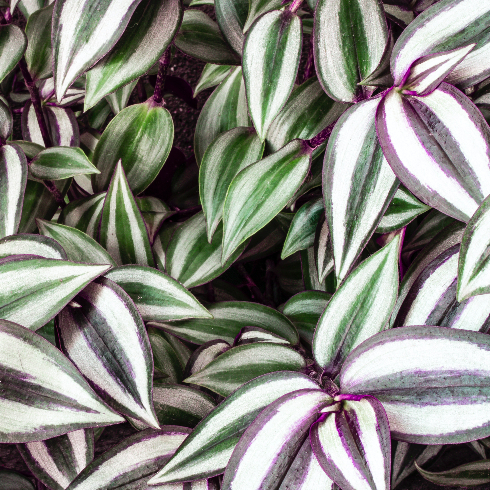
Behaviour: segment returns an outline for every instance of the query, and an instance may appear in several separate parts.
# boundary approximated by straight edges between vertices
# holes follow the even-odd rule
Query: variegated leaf
[[[11,72],[23,56],[27,46],[27,40],[24,31],[14,24],[0,25],[0,82]]]
[[[8,101],[2,96],[0,96],[0,138],[3,138],[5,140],[12,134],[13,128],[13,119],[11,111],[9,105]]]
[[[289,345],[288,341],[282,337],[267,331],[259,327],[244,327],[239,334],[235,339],[234,346],[243,345],[255,343],[269,343],[283,345]]]
[[[333,255],[331,235],[329,230],[327,221],[324,220],[318,224],[315,236],[314,248],[316,265],[317,265],[317,274],[320,282],[324,282],[326,278],[334,269],[334,260]]]
[[[202,91],[220,84],[229,74],[232,67],[231,65],[226,65],[206,64],[197,83],[193,93],[194,97],[196,97]]]
[[[185,376],[186,378],[195,374],[203,370],[209,364],[219,356],[230,349],[231,345],[226,342],[221,340],[213,340],[202,345],[195,350],[190,357],[185,368]]]
[[[242,34],[249,10],[249,0],[215,0],[214,5],[217,22],[223,35],[236,53],[241,56],[245,36]]]
[[[160,230],[162,224],[165,220],[174,215],[176,211],[172,211],[170,207],[161,200],[155,197],[149,196],[135,198],[137,205],[141,212],[149,235],[150,243],[153,244],[157,234]]]
[[[2,258],[13,255],[22,255],[29,254],[51,259],[68,260],[67,254],[63,248],[58,242],[51,238],[37,234],[16,234],[4,238],[0,240],[0,258]]]
[[[325,281],[319,281],[318,270],[315,259],[315,252],[314,247],[309,247],[308,249],[300,251],[301,266],[304,288],[306,290],[313,290],[326,291],[327,289]]]
[[[490,460],[484,458],[484,460],[467,463],[445,471],[437,472],[432,472],[422,469],[416,463],[417,470],[424,479],[437,485],[464,487],[481,485],[490,483]]]
[[[182,224],[178,222],[168,222],[164,223],[159,232],[155,238],[152,247],[152,249],[156,265],[159,270],[165,271],[166,261],[166,250],[169,242],[176,228]]]
[[[127,107],[129,100],[138,80],[134,80],[113,92],[107,95],[105,98],[110,108],[115,115],[119,114],[123,109]]]
[[[247,15],[246,21],[243,27],[243,32],[246,33],[248,32],[250,28],[257,18],[264,14],[273,10],[281,9],[281,0],[249,0],[248,17]]]

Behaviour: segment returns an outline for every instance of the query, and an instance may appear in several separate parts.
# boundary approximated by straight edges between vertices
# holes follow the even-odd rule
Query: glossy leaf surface
[[[11,24],[0,26],[0,83],[8,75],[23,56],[27,46],[27,40],[23,31],[18,26]]]
[[[55,259],[68,260],[67,254],[61,245],[53,239],[48,237],[36,234],[16,234],[4,238],[0,240],[0,256],[1,258],[13,255],[22,255],[29,254],[51,259]]]
[[[74,201],[67,205],[62,211],[58,220],[61,224],[75,228],[87,234],[89,237],[96,238],[99,231],[99,225],[106,196],[106,193],[101,193]]]

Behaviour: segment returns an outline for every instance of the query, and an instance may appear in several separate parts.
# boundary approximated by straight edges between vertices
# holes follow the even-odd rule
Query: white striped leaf
[[[112,269],[105,277],[116,283],[124,289],[134,302],[144,321],[167,321],[191,318],[212,318],[211,314],[201,305],[191,293],[179,283],[164,273],[151,268],[129,265]]]
[[[327,220],[322,221],[318,225],[316,232],[314,245],[315,259],[317,267],[317,274],[320,282],[324,282],[326,278],[334,269],[334,262],[331,239],[331,235],[329,230]]]
[[[226,468],[223,480],[222,490],[271,490],[277,487],[278,480],[282,479],[303,443],[311,424],[318,418],[320,411],[333,403],[333,399],[323,391],[319,389],[303,389],[286,394],[265,408],[244,433],[237,445]]]
[[[194,384],[207,388],[214,392],[226,397],[245,383],[259,376],[276,371],[302,371],[306,366],[304,358],[297,352],[286,346],[265,342],[258,342],[234,347],[221,354],[202,369],[184,380],[185,383]]]
[[[153,485],[213,476],[223,472],[236,445],[243,433],[265,407],[286,394],[305,389],[309,392],[321,393],[315,382],[303,374],[290,372],[278,372],[265,375],[248,382],[219,405],[204,419],[198,424],[192,433],[179,448],[173,457],[164,467],[149,483]],[[328,398],[324,393],[322,398]]]
[[[343,365],[340,377],[340,390],[345,393],[372,395],[381,402],[387,414],[393,439],[423,444],[448,444],[465,442],[486,437],[490,434],[489,400],[490,374],[488,370],[490,353],[490,337],[485,334],[441,327],[413,326],[384,331],[368,339],[351,354]]]
[[[11,5],[18,3],[19,9],[24,17],[25,17],[28,22],[30,16],[38,10],[44,7],[45,3],[49,3],[49,1],[43,0],[21,0],[17,2],[16,0],[11,0]],[[12,6],[11,8],[12,12],[13,10]]]
[[[13,130],[13,118],[11,112],[8,101],[4,97],[0,96],[0,138],[3,138],[5,140],[10,136]]]
[[[101,401],[74,366],[59,350],[37,334],[14,323],[2,320],[0,324],[0,344],[2,380],[2,396],[0,400],[0,441],[4,443],[18,443],[43,440],[85,427],[97,427],[124,422],[122,417],[111,410]]]
[[[194,149],[196,160],[199,165],[207,148],[216,138],[220,134],[233,128],[242,126],[245,127],[249,126],[249,120],[248,109],[241,67],[235,67],[231,72],[215,90],[207,100],[200,113],[196,126],[194,137]]]
[[[104,192],[73,201],[66,206],[62,211],[58,220],[59,223],[79,230],[85,233],[91,238],[95,238],[98,234],[98,230],[104,204],[106,193]]]
[[[21,218],[22,207],[27,181],[27,160],[22,150],[17,145],[5,145],[0,148],[0,238],[15,234],[18,231]]]
[[[215,0],[214,5],[217,22],[222,33],[225,38],[236,53],[241,56],[243,44],[245,38],[243,31],[249,10],[249,0]]]
[[[341,116],[330,137],[325,154],[323,174],[323,191],[327,221],[331,236],[336,275],[338,283],[342,282],[375,231],[395,193],[398,186],[398,180],[386,160],[376,135],[375,114],[381,99],[377,98],[356,104]]]
[[[138,264],[154,267],[154,261],[148,235],[143,218],[137,206],[124,172],[121,162],[120,160],[116,167],[108,190],[105,199],[100,219],[99,242],[109,253],[118,265],[129,264]]]
[[[35,331],[50,320],[82,289],[93,280],[108,270],[109,266],[79,264],[62,260],[46,259],[30,255],[15,255],[0,260],[0,280],[3,285],[0,294],[0,318],[18,323]]]
[[[127,105],[129,101],[131,95],[138,81],[139,80],[134,80],[113,92],[105,96],[105,98],[110,108],[115,115],[119,114]]]
[[[120,159],[132,191],[136,196],[150,185],[163,167],[171,148],[174,134],[173,123],[170,113],[163,107],[153,107],[148,103],[143,103],[130,106],[120,112],[108,125],[97,144],[93,158],[93,164],[102,172],[92,177],[93,192],[99,192],[107,189],[117,164]]]
[[[188,55],[208,63],[228,65],[235,65],[239,64],[239,57],[231,48],[222,36],[218,24],[214,21],[205,13],[199,10],[192,9],[185,11],[179,31],[175,37],[174,42],[175,46]]]
[[[64,0],[56,2],[53,18],[52,30],[54,73],[57,98],[59,102],[71,84],[91,66],[109,52],[123,33],[128,24],[133,13],[141,0]]]
[[[288,10],[284,12],[277,10],[266,14],[257,21],[250,30],[247,35],[243,50],[243,72],[246,88],[249,112],[261,141],[265,140],[266,134],[272,122],[286,103],[293,88],[298,70],[300,60],[302,43],[302,30],[300,18]]]
[[[223,238],[223,251],[222,262],[226,261],[245,240],[261,229],[268,223],[283,209],[305,178],[310,167],[312,149],[303,140],[294,140],[278,151],[260,161],[245,168],[235,177],[229,187],[224,205],[223,214],[224,229]]]
[[[157,268],[160,270],[165,271],[166,259],[166,250],[169,242],[176,228],[182,224],[179,222],[165,222],[159,231],[158,235],[155,237],[154,242],[152,246],[152,250]]]
[[[92,238],[83,232],[75,228],[55,223],[51,221],[37,220],[38,227],[41,234],[52,239],[57,241],[63,248],[71,261],[76,262],[81,262],[91,264],[107,264],[115,266],[115,262],[105,249]]]
[[[249,326],[254,326],[262,328],[271,333],[276,334],[289,341],[292,345],[296,345],[299,341],[298,335],[291,321],[278,311],[260,304],[247,302],[231,301],[211,304],[207,310],[213,315],[213,319],[193,319],[176,322],[158,323],[152,323],[152,325],[162,328],[187,341],[197,344],[202,344],[211,340],[223,340],[231,344],[242,328]]]
[[[25,34],[20,28],[13,24],[9,24],[5,25],[0,25],[0,82],[11,72],[23,56],[27,46],[27,40]]]
[[[348,354],[358,345],[383,329],[389,319],[396,300],[398,289],[398,268],[399,240],[396,236],[391,242],[359,265],[349,276],[332,297],[319,320],[315,333],[312,346],[315,360],[325,371],[330,377],[335,378]]]
[[[99,174],[100,172],[88,159],[85,154],[80,148],[70,147],[58,147],[44,149],[32,160],[29,166],[29,175],[35,179],[44,180],[59,180],[69,178],[75,175],[80,175]]]
[[[316,265],[314,247],[309,247],[308,249],[300,251],[301,266],[304,288],[306,290],[313,290],[326,291],[327,287],[325,281],[320,281],[318,275],[318,269]]]
[[[333,481],[344,490],[390,490],[391,452],[390,428],[386,414],[380,402],[373,397],[363,396],[340,395],[334,399],[341,402],[341,411],[323,415],[311,428],[311,445],[320,465]]]
[[[161,200],[155,197],[149,196],[145,196],[136,198],[136,203],[142,214],[149,235],[150,243],[153,244],[156,236],[160,229],[163,222],[168,218],[175,214],[176,211],[172,211],[168,205],[167,205]]]
[[[398,39],[392,53],[391,64],[392,72],[396,85],[400,84],[414,62],[423,56],[466,46],[476,42],[476,46],[456,68],[451,74],[447,81],[453,84],[461,85],[465,88],[482,80],[490,74],[490,65],[487,60],[490,47],[488,40],[488,21],[490,14],[490,7],[487,3],[476,0],[441,0],[426,10],[414,20]]]
[[[448,486],[466,487],[486,484],[490,483],[490,460],[486,459],[464,464],[451,469],[439,472],[431,472],[423,469],[416,464],[417,470],[424,479],[437,485]]]
[[[231,65],[226,65],[206,64],[204,67],[199,79],[193,92],[194,97],[204,90],[208,89],[220,84],[229,74],[232,67]]]
[[[201,371],[216,358],[225,352],[230,349],[231,345],[226,342],[221,340],[213,340],[202,345],[195,350],[190,357],[185,368],[184,378],[186,378],[195,374]],[[237,340],[234,345],[238,344]]]
[[[357,84],[370,75],[378,67],[388,42],[388,31],[382,3],[378,0],[319,0],[316,7],[313,38],[316,70],[321,84],[328,95],[334,99],[345,102],[355,102],[363,97],[363,87]]]
[[[16,234],[0,239],[0,258],[1,258],[13,255],[23,255],[27,254],[34,255],[50,259],[68,260],[66,252],[58,242],[51,238],[36,234]]]
[[[264,14],[273,10],[277,10],[281,8],[281,0],[249,0],[248,17],[247,15],[246,21],[243,27],[243,32],[246,33],[258,17]]]
[[[210,242],[222,218],[223,212],[223,206],[228,188],[234,177],[244,168],[261,159],[264,147],[253,128],[237,127],[219,135],[208,147],[202,159],[199,171],[199,193],[206,221],[207,235]]]
[[[234,344],[235,346],[239,345],[243,345],[255,343],[269,343],[283,345],[289,345],[288,341],[280,336],[271,333],[259,327],[246,327],[241,330],[239,334],[236,338]]]
[[[21,148],[25,155],[28,160],[33,159],[38,153],[44,149],[44,146],[29,141],[19,140],[13,140],[11,141],[7,141],[6,144],[13,144]]]
[[[182,10],[180,2],[173,0],[142,0],[132,16],[127,28],[112,50],[91,69],[87,72],[86,93],[84,104],[84,112],[92,107],[105,96],[111,93],[144,74],[155,64],[162,55],[174,36],[181,20]]]
[[[64,490],[87,465],[94,459],[94,434],[92,429],[82,429],[43,441],[30,442],[23,444],[17,444],[17,448],[28,467],[38,480],[52,490]]]
[[[59,338],[61,349],[111,407],[124,414],[137,419],[151,427],[159,428],[152,402],[152,387],[153,365],[150,345],[143,321],[130,297],[116,284],[104,277],[93,282],[77,295],[73,303],[62,310],[59,317]]]
[[[0,490],[35,490],[34,483],[33,485],[32,480],[21,474],[16,472],[4,469],[0,469]]]
[[[438,89],[424,97],[403,96],[396,90],[392,89],[382,99],[377,112],[377,132],[385,156],[396,175],[407,188],[424,203],[452,217],[467,222],[490,191],[490,129],[480,112],[472,102],[454,87],[443,82]]]

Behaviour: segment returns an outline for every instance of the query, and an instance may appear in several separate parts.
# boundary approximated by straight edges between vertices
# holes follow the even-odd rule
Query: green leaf
[[[175,211],[173,211],[161,200],[155,197],[149,196],[135,198],[136,202],[142,214],[149,235],[150,243],[153,244],[156,236],[160,229],[163,222],[168,218],[175,214]]]
[[[304,288],[306,290],[315,290],[326,291],[326,284],[325,280],[321,281],[319,279],[318,273],[318,269],[316,264],[314,247],[309,247],[308,249],[300,251],[301,266]]]
[[[72,363],[54,346],[35,333],[12,322],[0,320],[0,335],[2,352],[1,363],[3,392],[0,402],[0,442],[5,443],[17,443],[44,440],[79,429],[87,427],[97,427],[120,423],[125,420],[114,412],[101,401]]]
[[[221,83],[229,74],[232,67],[231,65],[217,65],[208,63],[204,67],[200,77],[197,83],[193,93],[194,97],[204,90],[211,88]]]
[[[70,85],[91,66],[109,52],[121,36],[126,28],[133,13],[141,0],[64,0],[56,3],[53,15],[52,34],[54,74],[57,98],[59,102]]]
[[[348,354],[358,345],[383,329],[389,319],[397,297],[398,287],[398,268],[399,238],[395,237],[391,242],[359,265],[348,277],[332,297],[318,322],[313,341],[313,352],[316,362],[333,378],[337,375]]]
[[[249,0],[215,0],[214,5],[216,18],[220,29],[223,35],[236,53],[241,56],[244,39],[243,30],[247,17],[249,9]]]
[[[0,472],[0,490],[36,490],[31,480],[24,476],[20,474],[13,471],[2,469]]]
[[[246,327],[241,330],[239,334],[235,340],[235,346],[239,345],[243,345],[255,343],[269,343],[283,345],[287,345],[290,343],[288,341],[280,336],[271,333],[259,327]]]
[[[424,479],[437,485],[448,486],[469,487],[490,483],[490,460],[485,459],[480,461],[476,461],[458,466],[449,470],[438,472],[432,472],[422,469],[415,463],[417,470]]]
[[[245,23],[243,27],[243,32],[246,33],[258,17],[264,14],[273,10],[281,9],[281,0],[249,0],[249,4],[248,15]]]
[[[154,261],[146,228],[143,219],[135,201],[124,172],[121,161],[117,165],[103,205],[100,223],[99,242],[109,253],[118,265],[129,264],[138,264],[153,267]]]
[[[166,251],[169,242],[176,228],[182,224],[178,222],[167,222],[164,223],[154,241],[152,248],[152,250],[157,268],[160,270],[165,271],[166,261]]]
[[[206,222],[203,212],[198,212],[175,230],[166,249],[166,269],[169,275],[181,283],[187,288],[193,287],[207,283],[219,276],[235,262],[246,247],[246,242],[242,244],[227,258],[226,262],[222,264],[222,247],[223,227],[220,223],[214,234],[213,240],[209,244],[206,233]]]
[[[184,12],[183,20],[178,33],[174,40],[175,46],[188,55],[209,63],[227,65],[235,65],[239,64],[239,57],[231,48],[222,36],[218,24],[202,11],[191,9]]]
[[[331,236],[329,230],[327,221],[325,220],[319,223],[316,231],[314,247],[315,260],[317,267],[317,274],[319,281],[323,283],[328,275],[333,271],[334,267],[333,250],[332,252]]]
[[[0,258],[2,258],[13,255],[36,255],[44,258],[64,260],[68,260],[66,252],[58,242],[51,238],[36,234],[19,234],[8,236],[0,240]]]
[[[13,121],[12,114],[8,102],[4,97],[0,96],[0,138],[3,138],[5,140],[10,136],[13,130]]]
[[[250,128],[238,127],[221,134],[209,145],[202,159],[199,174],[199,188],[200,198],[206,220],[207,235],[210,242],[222,218],[223,212],[223,206],[228,189],[234,177],[244,168],[261,159],[264,147],[254,130]]]
[[[9,24],[5,25],[0,25],[0,83],[11,72],[23,56],[27,46],[27,40],[25,34],[20,28],[13,24]]]
[[[87,73],[86,95],[84,105],[84,111],[92,107],[105,96],[143,75],[158,61],[175,35],[182,17],[182,10],[181,3],[176,0],[142,0],[132,16],[127,28],[112,50],[90,70]]]
[[[109,105],[112,111],[116,115],[120,113],[127,105],[138,80],[134,80],[118,89],[114,92],[108,94],[105,98]]]
[[[311,160],[311,148],[304,142],[300,140],[294,140],[277,152],[256,163],[249,166],[240,172],[230,184],[224,206],[223,216],[224,226],[222,261],[226,261],[238,247],[243,242],[262,228],[274,218],[283,208],[301,184],[308,172]]]
[[[261,141],[265,140],[266,134],[272,122],[286,103],[293,88],[297,73],[301,54],[302,38],[301,18],[287,10],[283,12],[277,10],[266,14],[257,21],[250,30],[245,41],[243,52],[243,72],[246,88],[249,112]]]
[[[102,172],[98,175],[92,177],[93,192],[99,192],[107,189],[114,170],[119,160],[121,160],[131,189],[135,195],[139,194],[151,184],[158,174],[166,161],[172,145],[174,135],[173,122],[170,114],[164,107],[152,107],[147,103],[131,105],[120,112],[111,122],[105,130],[96,146],[93,159],[94,165]]]
[[[286,346],[266,342],[262,343],[255,343],[237,346],[227,351],[208,364],[204,368],[188,377],[184,382],[198,385],[209,389],[225,397],[229,395],[245,383],[261,375],[277,371],[300,371],[305,368],[305,361],[299,353]]]
[[[276,310],[260,304],[245,302],[232,301],[212,304],[207,308],[213,319],[194,319],[177,322],[157,323],[150,324],[164,329],[185,340],[199,345],[212,340],[223,340],[231,344],[242,328],[249,326],[260,327],[267,331],[283,337],[293,345],[298,343],[299,337],[292,323],[283,315]]]

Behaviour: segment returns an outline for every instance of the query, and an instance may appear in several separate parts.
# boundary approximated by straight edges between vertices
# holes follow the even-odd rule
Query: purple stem
[[[160,59],[159,62],[159,70],[157,76],[154,92],[152,99],[154,105],[163,105],[163,90],[168,67],[170,63],[171,54],[170,49],[167,49]]]
[[[303,0],[293,0],[293,1],[289,7],[289,9],[288,7],[289,12],[294,13],[298,10],[303,2]]]
[[[313,46],[313,42],[310,42],[309,50],[304,73],[303,82],[303,83],[309,79],[312,75],[314,70],[314,59]]]
[[[317,148],[319,146],[328,139],[336,123],[332,123],[332,124],[326,127],[310,140],[306,140],[307,144],[313,149]]]
[[[247,282],[246,284],[251,294],[253,299],[255,298],[259,302],[263,304],[270,305],[265,299],[262,293],[252,278],[248,273],[245,268],[242,264],[238,264],[236,267],[238,271],[244,278]]]

